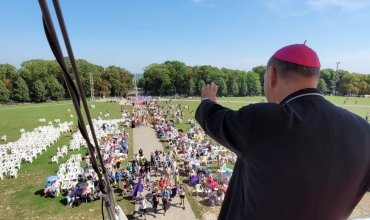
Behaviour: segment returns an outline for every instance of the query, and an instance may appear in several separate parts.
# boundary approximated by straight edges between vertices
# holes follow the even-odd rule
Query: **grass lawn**
[[[188,178],[185,176],[181,176],[180,178],[183,182],[186,187],[187,195],[187,199],[197,219],[203,219],[203,214],[207,212],[214,213],[217,217],[220,210],[220,206],[212,207],[208,205],[208,198],[202,195],[196,196],[192,195],[194,187],[190,187],[188,184]],[[198,98],[197,100],[184,100],[179,101],[174,99],[170,104],[180,104],[184,106],[186,105],[191,109],[187,110],[184,110],[184,116],[182,124],[175,124],[176,129],[181,129],[185,131],[185,132],[189,130],[190,126],[189,124],[186,124],[188,118],[195,119],[195,111],[200,102]],[[226,104],[228,108],[234,109],[238,109],[248,103],[235,103],[225,101],[227,102],[220,104]],[[165,140],[160,140],[166,152],[170,151],[168,142],[164,141]],[[207,166],[213,170],[214,175],[218,169],[217,164],[214,163]],[[158,101],[157,105],[165,106],[165,110],[169,104],[164,101]],[[234,169],[234,164],[230,163],[226,166],[229,168]],[[181,161],[178,159],[178,164]],[[169,119],[175,119],[170,117]]]
[[[207,202],[208,201],[207,197],[203,197],[202,195],[196,196],[190,195],[189,193],[193,191],[193,187],[188,186],[188,184],[186,184],[188,193],[187,199],[197,219],[203,219],[202,215],[207,212],[214,213],[217,217],[220,210],[220,206],[210,207]],[[190,110],[184,110],[184,116],[182,124],[177,124],[174,126],[178,129],[182,129],[186,132],[191,127],[186,122],[188,118],[195,120],[195,111],[200,102],[200,97],[195,98],[176,100],[172,100],[170,104],[180,104],[183,106],[188,106]],[[362,117],[364,117],[367,112],[370,112],[370,99],[364,98],[357,98],[349,97],[347,103],[343,108],[356,114]],[[230,97],[226,98],[219,98],[218,103],[231,109],[236,110],[244,106],[254,102],[259,102],[266,97]],[[325,98],[337,105],[342,105],[345,98],[343,97],[332,97],[326,96]],[[169,105],[164,101],[158,101],[157,105],[165,106],[165,108]],[[163,146],[167,152],[169,151],[168,144],[169,143],[161,141]],[[214,172],[218,169],[216,163],[209,166]],[[229,164],[226,166],[232,169],[234,168],[234,164]],[[185,184],[188,183],[187,177],[182,177]],[[358,102],[356,107],[355,103],[356,99]]]
[[[0,182],[0,193],[3,197],[0,201],[0,219],[86,219],[101,219],[101,201],[84,204],[74,209],[64,206],[65,202],[65,194],[55,198],[44,198],[42,195],[46,176],[55,175],[60,164],[65,162],[71,154],[76,153],[85,154],[85,149],[81,148],[80,152],[70,152],[64,158],[59,160],[59,164],[50,164],[51,157],[55,155],[55,150],[56,146],[69,145],[71,138],[70,134],[63,134],[57,143],[52,146],[35,160],[32,164],[24,163],[18,173],[18,179],[6,179]],[[71,102],[61,102],[49,104],[28,104],[12,106],[0,106],[1,123],[0,130],[0,136],[7,135],[7,142],[0,141],[0,145],[20,138],[19,130],[23,127],[26,131],[30,131],[39,126],[48,124],[47,122],[59,119],[63,122],[72,120],[77,126],[77,119]],[[202,214],[208,211],[218,215],[220,206],[210,207],[205,203],[206,199],[202,196],[196,197],[188,194],[187,198],[197,218],[202,220]],[[187,131],[189,126],[186,122],[188,118],[194,119],[195,111],[200,102],[199,98],[193,99],[172,100],[171,104],[176,104],[187,105],[190,109],[184,111],[184,115],[183,124],[177,124],[175,128]],[[94,102],[95,108],[90,110],[93,118],[97,118],[100,111],[104,115],[109,109],[111,118],[121,118],[121,106],[117,103],[110,103]],[[362,98],[349,98],[347,104],[344,108],[363,117],[370,111],[370,99]],[[233,98],[220,98],[219,103],[235,110],[252,102],[258,102],[265,97],[247,97]],[[129,196],[122,197],[120,194],[121,190],[115,188],[116,198],[118,203],[122,208],[129,219],[133,219],[134,205],[131,201]],[[129,160],[132,160],[133,146],[132,128],[125,128],[131,136],[128,141],[129,143]],[[343,103],[344,97],[325,97],[335,104],[340,105]],[[38,123],[38,118],[45,118],[47,123]],[[75,118],[70,118],[67,109],[70,109]],[[163,101],[158,101],[158,105],[168,105]],[[163,146],[168,150],[168,143],[162,142]],[[124,107],[131,112],[131,106]],[[233,164],[229,164],[228,167],[233,168]],[[215,165],[210,168],[217,169]],[[192,189],[188,187],[188,193]],[[357,99],[357,105],[354,104]]]
[[[61,136],[57,143],[53,145],[32,163],[22,163],[17,179],[6,179],[0,182],[0,193],[3,197],[0,201],[0,219],[101,219],[101,201],[97,201],[85,204],[73,209],[69,206],[65,206],[65,192],[55,198],[43,198],[43,191],[46,176],[55,175],[58,170],[59,164],[65,163],[71,154],[81,153],[85,154],[86,150],[82,147],[80,152],[74,151],[69,151],[67,156],[60,159],[58,164],[50,164],[51,157],[55,155],[56,150],[56,146],[69,145],[71,138],[70,134],[68,133]],[[74,120],[74,125],[77,125],[76,115],[71,102],[61,102],[57,104],[28,104],[13,106],[0,106],[1,121],[0,136],[4,134],[8,136],[7,141],[14,141],[20,138],[19,130],[23,127],[26,131],[30,131],[36,127],[47,124],[47,122],[59,118],[61,122]],[[117,103],[108,103],[94,102],[95,108],[90,110],[92,117],[97,118],[100,112],[110,111],[110,118],[120,118],[122,113],[120,112],[121,106]],[[119,194],[121,190],[115,189],[117,201],[125,213],[133,213],[134,207],[127,197],[123,198]],[[130,154],[128,158],[132,160],[133,145],[132,140],[132,128],[125,128],[131,135],[128,140]],[[45,118],[46,123],[37,123],[39,118]],[[70,109],[75,118],[70,118],[67,109]],[[131,106],[125,106],[125,109],[131,110]],[[0,140],[0,144],[7,143]]]

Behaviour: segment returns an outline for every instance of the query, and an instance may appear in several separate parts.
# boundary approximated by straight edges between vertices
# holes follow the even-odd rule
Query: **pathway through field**
[[[147,201],[147,219],[168,219],[191,220],[196,220],[195,216],[185,196],[185,205],[186,209],[184,211],[180,205],[180,199],[178,194],[172,201],[168,203],[168,209],[165,216],[162,214],[164,213],[161,198],[158,207],[158,211],[155,217],[154,213],[150,203]],[[153,152],[157,149],[163,149],[162,145],[156,136],[155,132],[152,127],[142,127],[133,129],[133,145],[134,153],[138,153],[138,151],[141,147],[143,150],[144,156],[150,160],[150,152]],[[135,210],[136,212],[134,216],[136,217],[140,216],[139,209],[139,204],[137,201],[135,204]],[[150,181],[155,181],[159,180],[159,174],[156,178],[153,174]],[[145,195],[151,194],[151,192],[147,190],[143,190]]]

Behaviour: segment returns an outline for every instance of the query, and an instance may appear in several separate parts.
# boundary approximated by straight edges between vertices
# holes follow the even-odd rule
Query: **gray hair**
[[[267,69],[271,66],[275,67],[276,70],[279,75],[284,78],[288,78],[293,74],[298,74],[307,78],[309,78],[313,76],[315,76],[319,77],[320,75],[320,68],[315,68],[301,65],[281,60],[273,56],[268,61],[266,69]]]

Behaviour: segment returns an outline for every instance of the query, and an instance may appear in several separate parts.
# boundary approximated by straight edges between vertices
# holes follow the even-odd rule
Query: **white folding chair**
[[[54,162],[58,163],[58,156],[53,156],[51,160],[52,164]]]

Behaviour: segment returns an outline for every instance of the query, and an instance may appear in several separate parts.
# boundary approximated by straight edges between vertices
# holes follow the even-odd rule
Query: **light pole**
[[[94,86],[93,77],[93,73],[91,72],[89,73],[90,77],[90,89],[91,95],[90,93],[91,97],[91,101],[95,100],[94,99]]]
[[[336,73],[338,77],[338,73],[339,67],[340,62],[336,62]],[[335,96],[336,94],[336,90],[334,94]],[[334,86],[334,88],[335,88],[335,87]]]

